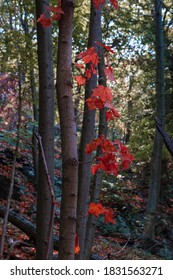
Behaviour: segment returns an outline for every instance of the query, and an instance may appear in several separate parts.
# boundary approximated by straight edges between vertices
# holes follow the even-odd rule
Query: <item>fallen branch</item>
[[[14,211],[10,211],[9,214],[8,221],[29,236],[32,241],[33,241],[34,245],[36,244],[36,226],[26,218],[22,216]],[[59,248],[59,236],[55,236],[54,234],[53,239],[53,245],[55,250],[58,250]],[[99,260],[103,258],[101,257],[96,254],[92,253],[91,258],[91,260]],[[0,207],[0,217],[3,218],[4,216],[5,211],[5,207],[1,206]],[[56,257],[58,260],[58,255],[57,257],[53,256],[54,260]]]
[[[21,230],[30,237],[34,244],[36,243],[36,226],[26,218],[22,216],[14,211],[11,211],[9,212],[8,221]],[[58,250],[59,244],[59,238],[55,236],[53,236],[54,249]],[[5,207],[1,206],[0,207],[0,217],[3,218],[4,218],[5,211]]]

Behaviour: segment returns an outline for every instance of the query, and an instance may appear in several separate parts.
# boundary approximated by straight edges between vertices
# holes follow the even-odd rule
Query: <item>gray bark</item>
[[[60,120],[61,136],[62,158],[62,194],[60,216],[60,236],[59,259],[69,260],[74,259],[75,240],[76,232],[76,216],[77,200],[78,178],[78,164],[77,143],[76,120],[75,121],[74,106],[72,96],[72,83],[71,76],[72,54],[72,39],[73,23],[74,1],[70,0],[62,0],[62,9],[64,13],[61,17],[59,24],[58,52],[57,57],[57,98]]]
[[[37,23],[38,54],[39,74],[39,134],[42,139],[42,143],[49,172],[52,183],[54,179],[54,86],[53,65],[52,44],[51,31],[51,27],[43,28],[41,24]],[[37,209],[37,226],[36,241],[37,259],[43,259],[52,258],[52,246],[48,257],[47,254],[48,243],[49,237],[49,231],[51,220],[52,203],[51,196],[44,166],[43,158],[40,150],[39,152],[38,175]],[[39,18],[41,14],[45,12],[46,6],[50,4],[48,0],[36,0],[36,10],[37,18]]]
[[[149,238],[154,238],[155,223],[155,219],[157,207],[160,191],[162,164],[162,156],[163,140],[160,134],[156,128],[153,146],[153,152],[151,165],[150,184],[148,199],[146,220],[145,227],[144,232],[145,230],[145,236]],[[155,0],[155,20],[156,36],[155,40],[156,62],[156,103],[157,101],[156,110],[157,116],[160,120],[163,127],[164,126],[165,108],[164,84],[164,47],[162,19],[162,0]]]
[[[89,196],[91,175],[90,172],[92,156],[85,153],[86,144],[90,143],[94,139],[95,119],[95,112],[93,109],[92,111],[88,109],[88,106],[85,102],[84,109],[83,122],[82,129],[80,145],[79,150],[79,179],[78,196],[77,219],[77,230],[79,238],[80,252],[78,258],[83,260],[84,256],[84,251],[86,227],[86,216],[89,203]],[[100,40],[100,34],[101,14],[100,10],[95,9],[91,0],[90,24],[89,33],[88,48],[93,47],[93,46],[97,47],[95,42]],[[97,77],[94,73],[91,78],[87,83],[85,89],[85,100],[89,98],[92,94],[92,90],[97,86]]]

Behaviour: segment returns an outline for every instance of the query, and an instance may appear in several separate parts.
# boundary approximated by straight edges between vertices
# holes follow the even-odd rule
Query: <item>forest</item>
[[[173,128],[173,9],[172,0],[8,0],[0,1],[0,154],[0,260],[173,260],[173,141],[171,137]]]

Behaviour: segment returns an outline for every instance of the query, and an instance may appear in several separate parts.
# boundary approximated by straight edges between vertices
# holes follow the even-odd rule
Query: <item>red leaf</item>
[[[111,208],[108,209],[107,208],[104,214],[104,223],[110,222],[109,223],[115,224],[114,216],[113,209]]]
[[[115,55],[116,52],[111,49],[112,48],[104,44],[97,42],[96,43],[105,49],[109,52],[114,53]]]
[[[90,79],[92,75],[92,69],[87,68],[85,72],[85,77],[88,79]]]
[[[41,15],[37,21],[38,22],[44,27],[48,27],[52,25],[50,18],[46,18],[45,14],[41,14]]]
[[[97,217],[102,214],[104,214],[105,210],[106,210],[105,207],[103,207],[101,203],[97,203],[91,202],[89,206],[88,213],[89,214],[93,215]]]
[[[111,223],[115,224],[113,209],[111,208],[106,209],[101,203],[97,203],[91,202],[89,206],[88,213],[89,214],[93,215],[97,217],[98,217],[98,216],[103,214],[104,216],[104,223],[110,222]]]
[[[96,9],[99,9],[101,4],[104,4],[106,0],[91,0],[93,1],[93,5],[94,5]],[[118,1],[116,0],[110,0],[110,1],[116,10],[117,8],[118,10],[119,5],[118,7]]]
[[[113,117],[120,118],[120,114],[118,112],[114,107],[113,105],[107,102],[106,104],[105,102],[105,107],[109,109],[110,110],[106,111],[106,120],[107,120],[111,119],[112,121]]]
[[[135,158],[129,151],[128,147],[127,147],[120,142],[121,141],[115,140],[115,144],[118,146],[120,155],[122,160],[122,169],[124,169],[124,170],[129,168],[130,163],[134,160],[135,160]]]
[[[97,66],[99,61],[99,58],[97,52],[96,52],[94,47],[92,47],[83,52],[79,53],[77,57],[78,59],[82,59],[85,64],[90,63],[91,63],[95,66]]]
[[[112,82],[115,82],[116,81],[114,76],[112,67],[111,66],[109,66],[105,68],[104,69],[105,76]]]
[[[95,98],[88,98],[86,101],[90,110],[97,109],[98,108],[100,110],[104,108],[104,104],[102,100]]]
[[[86,83],[86,79],[82,76],[76,76],[74,77],[78,85],[79,86],[84,85]]]
[[[119,169],[116,156],[114,153],[106,153],[108,154],[104,154],[102,157],[98,157],[97,160],[98,160],[102,163],[101,168],[101,169],[106,171],[106,173],[115,175],[116,177]]]
[[[87,153],[91,153],[95,150],[96,150],[98,146],[100,146],[102,142],[102,138],[100,137],[95,139],[90,143],[86,145],[85,153],[86,152]]]
[[[92,165],[91,169],[91,173],[94,175],[96,174],[98,170],[104,170],[104,165],[102,163],[99,163]]]
[[[99,97],[102,101],[103,102],[105,103],[107,101],[112,101],[113,97],[112,93],[111,92],[110,88],[100,85],[98,85],[94,90],[93,88],[93,92],[92,97]]]
[[[60,5],[56,7],[51,6],[53,7],[48,6],[46,7],[47,9],[48,10],[54,13],[53,17],[52,15],[52,20],[58,20],[59,21],[62,13],[63,15],[64,13]]]

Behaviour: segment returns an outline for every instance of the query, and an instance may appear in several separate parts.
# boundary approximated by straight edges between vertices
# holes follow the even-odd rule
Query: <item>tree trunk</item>
[[[78,256],[79,260],[84,258],[84,249],[86,225],[86,216],[89,203],[90,179],[91,179],[90,168],[91,168],[92,156],[85,153],[86,144],[90,143],[94,139],[95,119],[95,110],[89,111],[88,106],[85,101],[84,108],[83,123],[82,127],[81,140],[79,150],[79,179],[78,196],[77,219],[77,230],[79,238],[80,252]],[[93,46],[97,47],[95,42],[100,40],[100,36],[101,12],[100,10],[96,9],[91,0],[90,24],[89,33],[88,48],[93,47]],[[87,83],[85,89],[85,100],[89,98],[92,94],[92,90],[97,86],[97,75],[93,74],[91,78]]]
[[[85,254],[85,259],[90,259],[91,251],[94,239],[97,219],[94,215],[90,215],[88,218],[87,223],[85,237],[85,251],[84,256]],[[102,184],[103,171],[101,170],[100,170],[95,174],[91,190],[91,196],[90,201],[93,202],[98,203],[99,201]],[[103,48],[100,48],[100,61],[98,66],[99,78],[99,85],[102,85],[106,87],[106,78],[104,72],[104,68],[105,64],[104,59],[104,52]],[[98,136],[104,135],[106,139],[107,129],[106,114],[106,108],[103,109],[99,111],[99,131]],[[100,22],[100,29],[98,33],[100,35],[99,42],[102,42],[101,19]],[[97,157],[100,156],[100,149],[98,149],[97,152]],[[98,28],[99,30],[99,25]]]
[[[39,79],[39,133],[42,139],[42,143],[49,172],[52,183],[54,179],[54,88],[53,65],[52,45],[51,32],[51,27],[44,28],[38,22],[37,27],[38,49]],[[47,252],[49,244],[48,245],[49,236],[50,232],[49,232],[51,220],[52,210],[52,204],[51,195],[49,190],[49,186],[44,166],[43,158],[40,150],[39,152],[38,182],[37,203],[37,224],[36,243],[37,259],[43,259],[52,258],[52,248]],[[46,6],[50,5],[48,0],[36,0],[36,10],[37,18],[46,11]]]
[[[74,2],[71,0],[62,0],[62,8],[64,12],[59,22],[59,36],[58,43],[57,66],[57,99],[60,118],[61,136],[62,158],[62,195],[60,217],[60,239],[59,258],[67,260],[74,259],[75,238],[76,232],[76,214],[77,200],[78,178],[78,166],[77,143],[77,138],[76,123],[74,111],[74,107],[72,97],[72,82],[71,78],[72,52],[72,36],[73,24]]]
[[[161,178],[162,164],[162,154],[163,140],[160,134],[156,128],[155,133],[153,148],[153,152],[151,166],[150,185],[148,199],[147,211],[145,227],[144,232],[145,230],[145,236],[149,238],[153,238],[155,229],[155,219],[157,207],[160,191]],[[155,42],[156,58],[156,98],[157,106],[156,108],[157,116],[161,122],[162,126],[164,125],[165,108],[164,85],[164,44],[163,37],[162,14],[162,0],[155,0],[155,16],[156,38]]]

